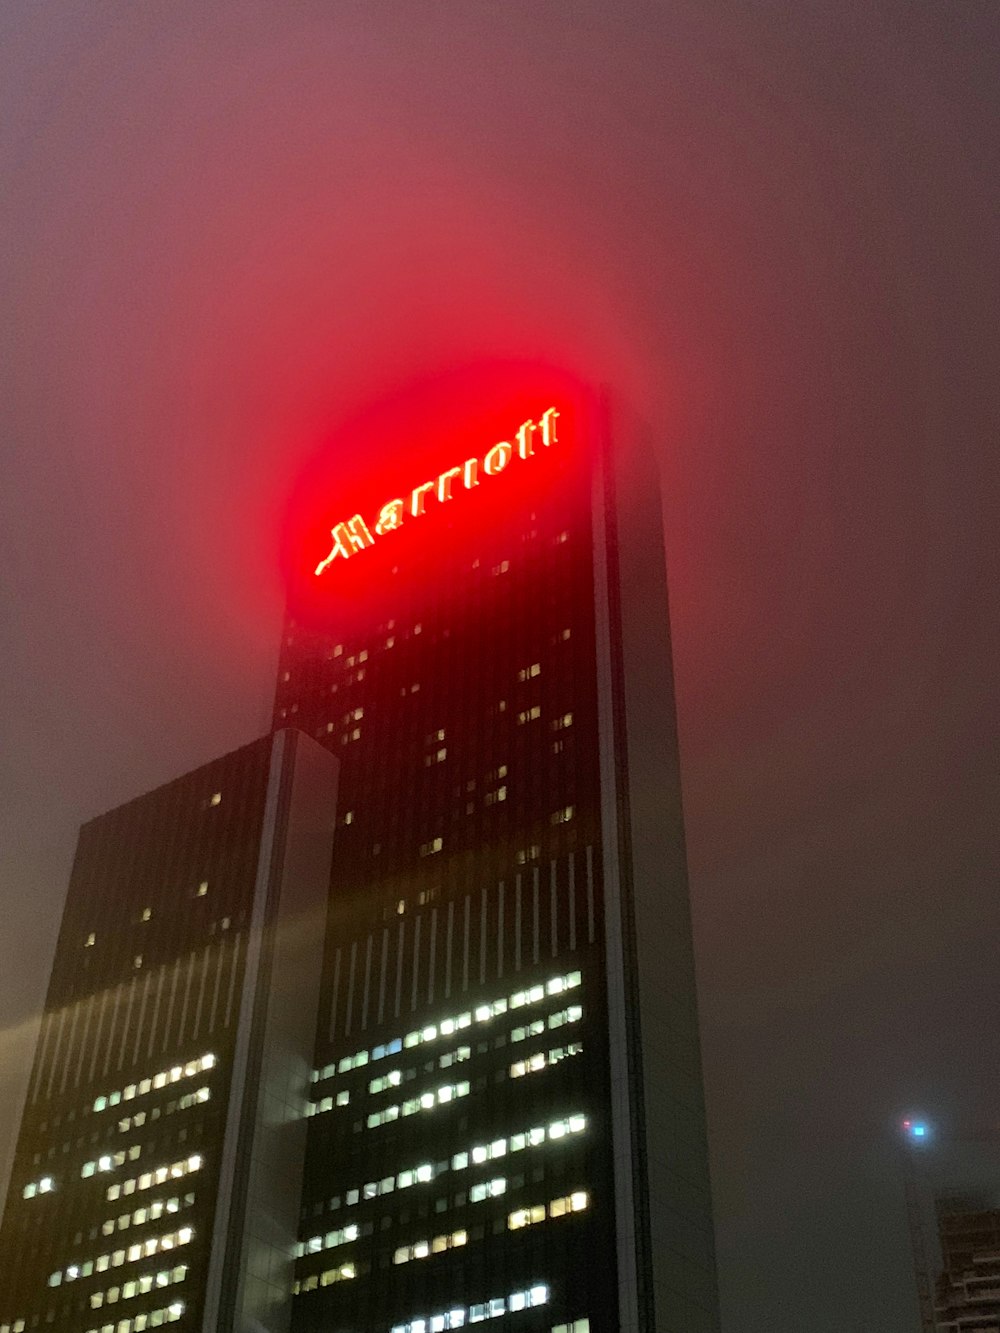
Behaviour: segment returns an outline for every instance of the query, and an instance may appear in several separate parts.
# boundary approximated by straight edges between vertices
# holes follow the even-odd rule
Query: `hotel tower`
[[[67,1333],[130,1333],[170,1322],[187,1329],[317,1333],[434,1333],[483,1322],[512,1333],[715,1333],[718,1315],[660,504],[650,441],[636,425],[587,397],[522,394],[403,433],[396,447],[343,447],[337,483],[311,484],[282,642],[272,735],[91,823],[82,830],[0,1238],[0,1333],[51,1326]]]

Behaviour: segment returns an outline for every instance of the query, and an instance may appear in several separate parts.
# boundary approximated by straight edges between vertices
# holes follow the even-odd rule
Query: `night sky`
[[[0,166],[3,182],[0,523],[0,1179],[5,1179],[78,823],[267,730],[283,599],[278,557],[286,498],[316,450],[364,448],[351,420],[401,385],[499,357],[544,362],[611,385],[657,428],[662,470],[725,1333],[912,1333],[916,1316],[892,1120],[917,1108],[950,1132],[1000,1123],[997,622],[1000,8],[994,0],[863,0],[739,5],[712,0],[305,0],[146,4],[8,0],[0,12]]]

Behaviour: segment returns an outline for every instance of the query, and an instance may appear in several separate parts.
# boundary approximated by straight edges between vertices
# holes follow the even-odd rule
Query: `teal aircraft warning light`
[[[902,1121],[902,1129],[907,1139],[912,1143],[918,1145],[926,1143],[930,1137],[930,1128],[926,1121],[919,1119],[907,1118]]]

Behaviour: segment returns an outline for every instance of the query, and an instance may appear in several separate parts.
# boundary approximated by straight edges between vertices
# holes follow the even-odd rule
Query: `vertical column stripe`
[[[195,962],[195,955],[193,951],[189,956],[179,1024],[178,1041],[183,1045],[188,1019],[188,1014],[191,990],[193,982]]]
[[[413,950],[413,962],[411,996],[411,1012],[415,1011],[417,1007],[420,954],[420,942],[422,917],[418,916],[415,920]]]
[[[87,1078],[87,1082],[93,1082],[102,1048],[102,1039],[107,1008],[109,999],[112,993],[109,989],[105,988],[102,993],[97,1022],[91,1052],[91,1060]],[[113,1026],[115,1014],[114,1001],[112,1001],[111,1021]],[[107,1061],[102,1072],[107,1073]]]
[[[241,936],[235,940],[231,953],[230,975],[226,1007],[223,1023],[223,1027],[229,1027],[232,1018],[237,968],[242,941]]]
[[[360,1030],[365,1032],[368,1022],[369,994],[371,975],[371,966],[373,946],[373,937],[370,933],[367,938],[366,948],[362,999],[362,1006]]]
[[[575,872],[575,854],[571,852],[568,859],[568,889],[570,950],[575,951],[577,947],[576,928],[576,895]]]
[[[73,1078],[73,1087],[79,1086],[83,1064],[88,1045],[88,1038],[94,1013],[99,1009],[98,996],[94,995],[77,1001],[77,1006],[84,1014],[84,1019],[80,1036],[76,1043],[77,1057],[76,1066]],[[106,1004],[107,990],[103,989],[101,993],[101,1002]]]
[[[150,987],[152,983],[152,973],[147,973],[142,984],[142,996],[139,1014],[136,1025],[135,1036],[131,1064],[135,1065],[139,1059],[140,1046],[145,1029],[144,1022]]]
[[[405,939],[405,921],[401,920],[399,924],[397,943],[397,958],[394,1009],[394,1017],[399,1018],[401,1007],[402,985],[403,955]]]
[[[452,955],[453,941],[454,901],[450,901],[448,905],[446,935],[445,980],[444,989],[444,998],[449,999],[451,991]]]
[[[345,1036],[350,1035],[352,1028],[353,1008],[356,968],[357,940],[351,942],[346,997],[346,1007],[344,1031]]]
[[[134,975],[128,986],[128,998],[125,1017],[121,1035],[116,1071],[121,1071],[124,1066],[127,1044],[131,1029],[131,1021],[136,991],[138,987],[138,980]]]
[[[219,946],[215,964],[215,972],[212,1001],[207,1032],[210,1034],[214,1032],[216,1028],[218,1004],[221,988],[223,965],[226,943],[222,941]]]
[[[532,872],[532,883],[533,941],[532,960],[534,964],[538,964],[540,957],[540,909],[539,872],[536,866]]]
[[[521,971],[522,905],[522,882],[521,875],[517,874],[515,881],[515,887],[514,966],[516,972]]]
[[[338,947],[335,954],[328,1026],[328,1040],[333,1042],[335,1035],[335,1030],[338,1008],[340,975],[342,958],[342,947]]]
[[[434,1000],[437,927],[437,907],[431,910],[430,925],[428,976],[427,1003],[432,1004]]]
[[[148,1061],[152,1055],[155,1037],[158,1031],[158,1017],[164,978],[164,968],[157,968],[156,986],[156,992],[151,1020],[148,1026],[148,1037],[145,1054]]]
[[[587,906],[588,914],[588,942],[594,942],[595,936],[594,892],[593,871],[593,847],[589,844],[586,849]]]
[[[551,860],[550,865],[550,922],[551,944],[551,957],[556,958],[558,951],[558,900],[557,869],[556,860]]]
[[[468,991],[470,925],[471,911],[471,895],[466,894],[464,908],[463,968],[462,991]]]
[[[377,1009],[376,1024],[382,1024],[384,1017],[384,1008],[389,938],[389,929],[384,927],[382,935],[382,942],[379,978],[378,1005]]]
[[[202,953],[199,987],[192,1038],[197,1038],[200,1031],[206,982],[208,973],[208,965],[210,946],[206,945]]]
[[[163,1039],[160,1045],[161,1051],[166,1051],[171,1045],[171,1032],[177,989],[180,973],[180,960],[178,959],[171,970],[171,980],[166,1017],[163,1027]]]
[[[55,1041],[50,1059],[45,1097],[48,1099],[51,1094],[55,1071],[57,1066],[59,1050],[61,1045],[67,1010],[67,1006],[63,1005],[59,1011],[58,1016],[58,1028]]]
[[[480,927],[480,944],[479,949],[480,971],[479,980],[481,984],[485,982],[486,976],[488,895],[488,889],[484,886],[481,892]]]

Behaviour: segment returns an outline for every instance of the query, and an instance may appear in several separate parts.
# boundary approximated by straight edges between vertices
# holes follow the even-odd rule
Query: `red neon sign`
[[[511,464],[515,457],[526,460],[534,454],[537,435],[545,448],[557,442],[556,423],[560,413],[553,406],[544,412],[537,423],[530,418],[519,427],[513,442],[501,441],[491,447],[482,458],[474,457],[441,473],[437,478],[414,487],[406,498],[395,498],[383,504],[371,528],[359,514],[332,527],[332,551],[316,566],[315,575],[320,576],[336,558],[346,559],[371,547],[378,538],[398,529],[406,521],[425,516],[428,499],[443,504],[455,498],[457,492],[477,487],[482,479],[497,476]]]

